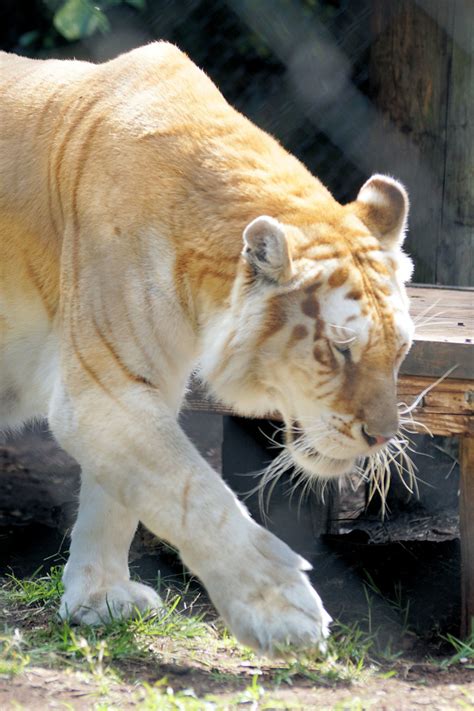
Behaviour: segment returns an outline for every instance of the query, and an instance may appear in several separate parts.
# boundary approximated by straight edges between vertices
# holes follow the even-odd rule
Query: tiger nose
[[[387,443],[389,441],[395,436],[395,432],[388,434],[374,434],[371,432],[369,432],[366,425],[362,425],[362,434],[364,438],[370,446],[382,445]]]

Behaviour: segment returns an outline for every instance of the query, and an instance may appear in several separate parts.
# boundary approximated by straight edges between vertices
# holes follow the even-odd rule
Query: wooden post
[[[461,487],[460,492],[460,520],[461,554],[462,615],[461,620],[461,633],[464,637],[468,636],[473,628],[474,612],[474,436],[465,435],[461,437],[460,446]]]
[[[472,116],[474,109],[474,3],[470,0],[457,0],[453,2],[453,17],[452,38],[448,79],[448,95],[446,111],[445,175],[443,183],[442,219],[437,261],[437,281],[443,284],[464,285],[472,285],[474,281],[474,123]]]
[[[470,285],[474,278],[474,174],[474,123],[471,119],[474,108],[474,3],[468,0],[373,0],[372,9],[374,39],[371,50],[370,73],[371,92],[387,128],[396,128],[400,141],[387,140],[383,147],[374,135],[373,170],[397,176],[405,183],[410,195],[411,209],[408,249],[415,258],[415,281],[448,285]]]

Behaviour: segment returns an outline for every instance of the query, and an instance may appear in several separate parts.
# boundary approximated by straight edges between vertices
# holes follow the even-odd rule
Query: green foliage
[[[56,566],[51,569],[50,573],[42,576],[35,575],[28,579],[20,579],[13,575],[8,575],[2,590],[0,602],[6,609],[11,608],[35,611],[36,615],[45,610],[48,617],[40,617],[40,623],[22,632],[17,629],[4,634],[0,639],[0,674],[3,665],[13,665],[13,671],[24,664],[26,658],[36,663],[49,663],[56,657],[58,661],[75,666],[84,666],[91,672],[106,667],[105,660],[116,660],[132,658],[141,659],[145,657],[147,646],[152,640],[165,637],[183,641],[203,637],[209,640],[215,637],[213,630],[203,622],[199,615],[183,615],[178,611],[181,595],[168,596],[164,609],[155,615],[142,615],[138,612],[131,620],[117,619],[104,626],[74,628],[67,622],[56,621],[52,612],[58,605],[63,589],[61,580],[62,566]]]
[[[63,569],[62,566],[53,566],[48,574],[38,577],[39,569],[30,578],[20,579],[12,574],[6,576],[6,582],[3,593],[8,597],[9,602],[27,606],[44,607],[48,607],[58,604],[63,591],[62,576]]]
[[[107,34],[111,29],[109,14],[113,9],[122,6],[129,6],[140,12],[144,12],[146,8],[146,0],[44,0],[39,7],[39,15],[37,22],[40,22],[39,18],[43,17],[42,29],[32,29],[19,37],[18,42],[24,48],[37,48],[51,49],[65,40],[69,42],[78,41],[90,37],[98,32]],[[44,29],[45,21],[47,29]]]
[[[110,30],[110,23],[106,13],[114,6],[127,4],[141,11],[145,8],[145,0],[68,0],[60,3],[53,16],[53,24],[55,28],[65,39],[72,41],[89,37],[98,31],[105,33]]]
[[[472,622],[470,635],[465,639],[461,640],[450,634],[443,637],[452,647],[455,653],[443,661],[443,666],[450,666],[456,664],[463,664],[466,668],[474,670],[474,618]]]
[[[89,0],[67,0],[54,15],[53,22],[55,29],[65,38],[71,41],[89,37],[97,31],[105,32],[110,29],[109,22],[104,11]]]

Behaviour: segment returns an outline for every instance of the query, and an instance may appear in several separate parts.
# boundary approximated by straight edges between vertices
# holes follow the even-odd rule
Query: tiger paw
[[[223,571],[216,571],[206,585],[214,603],[231,630],[239,641],[266,656],[284,656],[288,650],[325,652],[331,617],[325,610],[318,594],[311,585],[305,571],[311,566],[281,541],[267,531],[260,529],[253,537],[253,545],[245,551],[245,556]]]
[[[82,586],[70,586],[63,596],[59,612],[61,618],[77,624],[94,625],[104,624],[114,619],[127,618],[147,612],[156,612],[162,607],[162,601],[156,592],[150,587],[140,583],[124,580],[107,586],[87,590]]]
[[[287,585],[282,585],[276,588],[258,585],[248,585],[241,591],[241,595],[230,600],[222,611],[223,615],[236,638],[244,644],[251,647],[261,654],[268,656],[283,656],[287,650],[301,651],[315,650],[324,654],[326,647],[326,639],[329,634],[330,617],[323,607],[319,597],[303,575],[301,580],[293,580]]]

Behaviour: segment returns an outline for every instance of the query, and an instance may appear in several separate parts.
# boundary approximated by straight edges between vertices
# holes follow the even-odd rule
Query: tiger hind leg
[[[60,616],[73,622],[93,625],[106,623],[112,619],[132,616],[138,612],[158,610],[162,604],[158,595],[151,587],[130,580],[128,564],[128,551],[139,520],[112,498],[87,474],[83,473],[78,517],[71,536],[70,556],[64,571],[63,580],[65,589],[60,608]]]

